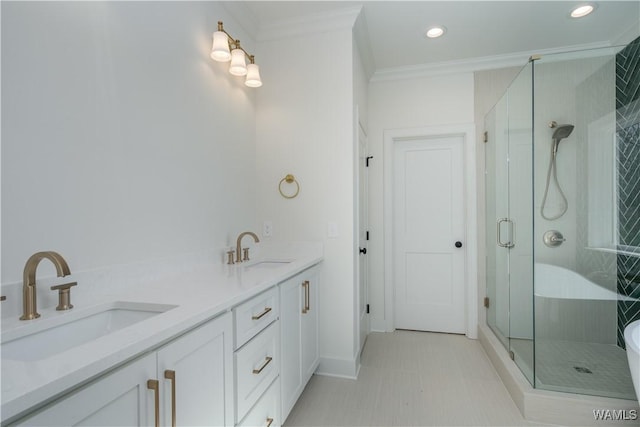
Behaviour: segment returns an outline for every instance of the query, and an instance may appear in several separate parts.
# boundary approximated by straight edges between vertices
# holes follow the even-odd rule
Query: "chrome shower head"
[[[567,137],[571,134],[574,128],[574,125],[573,125],[568,124],[558,125],[554,132],[552,137],[554,141],[555,140],[558,141]]]
[[[562,125],[558,125],[554,132],[552,136],[553,144],[552,148],[554,158],[557,153],[558,147],[561,140],[569,136],[572,132],[574,128],[574,125],[568,124],[564,124]]]

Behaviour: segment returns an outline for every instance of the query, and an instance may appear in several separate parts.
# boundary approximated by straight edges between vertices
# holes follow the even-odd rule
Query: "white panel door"
[[[455,333],[465,333],[465,298],[464,285],[465,269],[463,183],[464,176],[463,161],[463,137],[458,135],[445,135],[428,138],[394,142],[394,250],[395,328]]]

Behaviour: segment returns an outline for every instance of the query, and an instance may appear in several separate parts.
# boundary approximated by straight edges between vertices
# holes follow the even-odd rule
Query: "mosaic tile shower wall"
[[[640,248],[640,37],[616,55],[616,119],[618,186],[618,226],[621,249],[628,247]],[[618,293],[640,299],[640,252],[636,256],[618,255],[617,263],[618,271]],[[618,346],[625,347],[623,332],[626,325],[640,317],[640,301],[618,301]]]

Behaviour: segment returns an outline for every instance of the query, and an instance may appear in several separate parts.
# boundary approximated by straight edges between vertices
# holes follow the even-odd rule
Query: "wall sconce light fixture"
[[[234,38],[224,30],[222,21],[218,21],[218,30],[213,33],[213,44],[210,57],[219,62],[226,62],[231,61],[229,71],[232,75],[239,76],[246,76],[245,85],[249,87],[261,87],[262,83],[259,72],[259,67],[255,64],[254,57],[245,51],[240,45],[240,41]],[[249,59],[249,64],[245,63],[247,58]]]

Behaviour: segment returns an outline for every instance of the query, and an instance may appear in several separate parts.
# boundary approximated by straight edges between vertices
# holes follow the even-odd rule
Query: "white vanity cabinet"
[[[54,391],[47,395],[55,398],[31,403],[31,409],[23,402],[25,408],[4,420],[2,425],[39,426],[193,426],[256,426],[279,427],[285,420],[319,363],[318,344],[318,269],[315,265],[285,280],[286,272],[272,279],[271,284],[244,298],[239,297],[218,310],[226,310],[223,314],[193,328],[163,344],[159,337],[146,348],[140,347],[139,353],[134,353],[130,342],[123,342],[122,349],[113,349],[128,363],[101,372],[95,367],[80,367],[72,373],[87,380],[71,389],[70,378],[63,378]],[[195,320],[186,313],[177,318],[194,326]],[[68,363],[82,357],[78,351]],[[90,369],[90,378],[83,370]],[[43,361],[38,369],[46,368]],[[114,355],[104,355],[110,360]]]
[[[191,331],[149,354],[113,371],[13,424],[23,426],[105,426],[204,425],[212,426],[233,425],[233,399],[228,397],[233,395],[232,369],[233,345],[231,313],[227,313]]]
[[[319,361],[318,338],[318,272],[317,267],[313,267],[289,279],[279,285],[281,309],[281,345],[282,361],[280,378],[281,386],[281,415],[284,422],[318,365]]]

